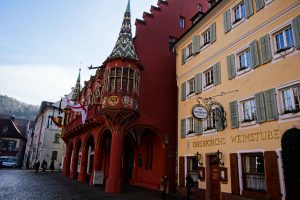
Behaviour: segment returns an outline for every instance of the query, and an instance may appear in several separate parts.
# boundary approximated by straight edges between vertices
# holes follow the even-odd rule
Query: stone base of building
[[[221,192],[220,196],[220,200],[265,200],[265,198],[249,197],[242,196],[238,195],[235,195],[228,193]],[[211,200],[206,198],[206,190],[204,189],[199,189],[193,188],[191,192],[192,196],[192,199]],[[186,197],[187,192],[185,187],[177,187],[177,190],[180,196]]]

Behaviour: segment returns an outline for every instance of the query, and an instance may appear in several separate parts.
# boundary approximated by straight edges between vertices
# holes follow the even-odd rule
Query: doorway
[[[218,161],[217,163],[216,155],[209,155],[208,158],[208,170],[209,168],[208,176],[209,174],[207,186],[208,186],[208,199],[213,200],[220,200],[221,187],[220,182],[220,169]]]

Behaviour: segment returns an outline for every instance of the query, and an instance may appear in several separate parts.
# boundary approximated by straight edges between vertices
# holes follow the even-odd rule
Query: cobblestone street
[[[94,200],[99,199],[112,200],[110,199],[119,200],[156,200],[160,199],[160,192],[145,189],[137,187],[127,186],[122,194],[108,194],[104,193],[104,189],[97,187],[92,187],[85,183],[80,183],[74,180],[61,176],[60,172],[55,172],[53,173],[49,172],[36,174],[31,170],[0,169],[0,199],[3,200],[74,200]],[[170,194],[167,199],[180,199],[174,194]]]

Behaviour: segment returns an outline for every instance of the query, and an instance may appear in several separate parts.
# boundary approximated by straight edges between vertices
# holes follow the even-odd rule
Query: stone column
[[[93,181],[94,171],[99,171],[101,168],[100,164],[101,162],[100,154],[101,155],[100,149],[101,148],[96,146],[94,150],[94,159],[93,166],[92,175],[90,181],[90,185],[93,185]]]
[[[72,150],[70,153],[70,149],[69,149],[66,154],[65,158],[64,159],[63,167],[62,176],[69,176],[70,174],[70,168],[71,154]]]
[[[120,133],[112,133],[111,152],[110,157],[110,161],[109,176],[106,182],[106,185],[105,192],[112,193],[118,193],[122,191],[123,187],[122,165],[123,147],[123,135]]]
[[[88,153],[88,147],[84,147],[83,151],[82,152],[82,156],[80,170],[78,177],[78,181],[80,182],[84,182],[86,180],[87,172],[86,173],[87,169]]]
[[[70,159],[72,159],[72,163],[71,167],[70,174],[69,178],[71,179],[75,179],[76,177],[77,172],[78,156],[78,152],[74,151],[73,154],[72,158]]]

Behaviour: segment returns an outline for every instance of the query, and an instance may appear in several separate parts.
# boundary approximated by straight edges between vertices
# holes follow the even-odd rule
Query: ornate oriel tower
[[[128,3],[124,16],[122,25],[117,42],[111,54],[103,64],[105,69],[104,82],[104,89],[102,101],[102,106],[101,113],[105,118],[107,127],[111,130],[112,137],[110,163],[109,176],[106,183],[106,192],[119,192],[122,190],[123,180],[121,170],[122,172],[123,142],[125,131],[129,123],[133,121],[138,115],[140,74],[142,67],[135,51],[132,39],[131,26],[130,1]]]

